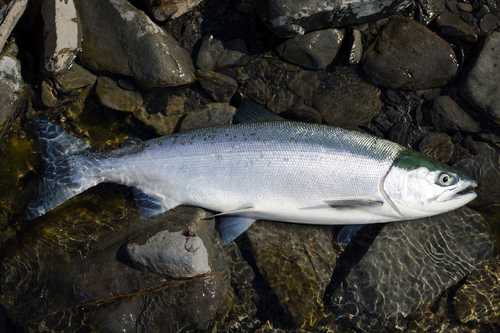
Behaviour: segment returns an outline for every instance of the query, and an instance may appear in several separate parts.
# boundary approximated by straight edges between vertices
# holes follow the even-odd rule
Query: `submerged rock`
[[[338,285],[337,289],[331,295],[336,315],[365,329],[379,325],[393,325],[456,283],[492,257],[494,244],[483,218],[471,209],[463,207],[454,211],[428,218],[411,221],[389,223],[380,232],[361,259]]]
[[[463,94],[470,103],[498,123],[500,123],[500,94],[497,92],[500,91],[500,83],[498,79],[500,76],[500,54],[498,51],[500,48],[500,32],[492,32],[482,36],[476,44],[473,50],[474,54],[471,58],[469,63],[463,73],[461,79],[460,87]]]
[[[479,123],[476,121],[461,108],[457,104],[450,96],[438,96],[432,103],[430,108],[426,113],[426,118],[430,121],[433,126],[442,131],[450,131],[455,132],[460,131],[464,131],[477,133],[479,130]]]
[[[119,87],[116,81],[104,76],[100,76],[97,81],[96,92],[97,97],[100,103],[105,106],[115,110],[129,112],[135,112],[142,106],[143,100],[141,93],[137,91],[126,90]]]
[[[453,50],[445,41],[423,26],[412,20],[405,18],[397,18],[390,21],[383,29],[368,49],[364,52],[362,60],[363,68],[372,78],[376,82],[384,88],[414,90],[431,88],[445,85],[456,73],[458,69],[458,64]]]
[[[74,63],[68,70],[63,73],[58,75],[53,78],[54,85],[57,90],[66,93],[70,92],[76,89],[81,88],[92,85],[96,82],[97,76],[91,73],[87,70],[78,64]]]
[[[5,5],[0,8],[0,53],[1,53],[12,31],[16,25],[21,16],[23,15],[28,3],[28,0],[14,0]]]
[[[444,163],[446,163],[450,160],[453,155],[454,151],[454,145],[451,139],[447,134],[441,133],[432,133],[424,138],[421,142],[419,146],[419,151],[426,155]]]
[[[266,0],[258,3],[257,13],[272,32],[278,36],[284,38],[302,35],[310,31],[317,30],[325,28],[352,25],[360,25],[364,23],[371,22],[397,13],[409,5],[410,1],[406,0],[372,0],[364,1],[360,0],[350,1],[336,1],[302,0],[298,1],[284,0]]]
[[[82,23],[83,37],[81,61],[84,66],[92,70],[105,71],[132,77],[144,88],[161,87],[168,87],[191,83],[195,80],[193,63],[189,54],[181,48],[176,40],[150,20],[148,16],[124,0],[90,0],[75,2]]]

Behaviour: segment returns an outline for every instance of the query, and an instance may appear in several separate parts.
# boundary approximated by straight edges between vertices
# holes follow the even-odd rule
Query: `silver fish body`
[[[475,182],[459,172],[394,143],[371,135],[329,126],[297,122],[281,121],[240,124],[195,130],[150,140],[109,152],[97,152],[50,123],[42,120],[35,120],[41,142],[45,139],[48,147],[58,144],[58,152],[54,154],[54,149],[45,149],[43,155],[49,166],[46,188],[41,188],[38,200],[29,205],[26,216],[32,218],[42,214],[88,188],[103,182],[117,183],[133,187],[135,199],[143,217],[154,215],[181,205],[193,205],[217,212],[228,219],[230,237],[223,237],[226,244],[257,219],[263,219],[312,224],[363,224],[413,219],[436,214],[459,207],[475,197],[475,193],[457,194],[462,190],[475,186]],[[435,200],[445,186],[433,184],[435,178],[443,174],[455,178],[453,194],[446,200],[446,205],[426,211],[424,202],[415,203],[416,207],[408,200]],[[423,166],[433,173],[427,185],[419,184]],[[433,199],[419,193],[426,190],[426,185],[433,189]],[[408,186],[424,186],[419,191],[406,191]],[[407,177],[414,171],[415,177]]]

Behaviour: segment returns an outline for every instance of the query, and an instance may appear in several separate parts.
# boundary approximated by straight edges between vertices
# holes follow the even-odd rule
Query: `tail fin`
[[[83,154],[88,153],[95,152],[95,149],[87,145],[82,141],[66,133],[63,127],[53,124],[46,120],[35,118],[30,118],[32,122],[40,144],[45,167],[45,177],[39,188],[39,192],[37,200],[31,201],[22,219],[32,219],[44,214],[69,199],[96,184],[85,184],[83,171],[87,168]]]

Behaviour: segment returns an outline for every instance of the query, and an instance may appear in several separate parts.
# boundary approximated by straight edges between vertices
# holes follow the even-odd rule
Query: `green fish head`
[[[474,199],[477,195],[472,189],[478,185],[474,180],[460,171],[418,152],[408,151],[402,152],[394,162],[390,170],[383,181],[382,188],[403,216],[408,219],[413,219],[440,214],[461,207]]]

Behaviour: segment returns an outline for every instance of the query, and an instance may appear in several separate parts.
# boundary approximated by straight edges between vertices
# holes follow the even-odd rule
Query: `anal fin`
[[[178,205],[176,204],[171,204],[167,206],[165,203],[165,198],[157,194],[147,190],[136,187],[132,188],[133,196],[142,218],[147,218],[156,215],[160,214]]]
[[[228,244],[239,236],[249,228],[255,221],[255,219],[248,218],[239,216],[222,216],[220,220],[219,231],[222,241],[222,247]]]
[[[342,228],[339,232],[337,236],[337,240],[340,245],[344,250],[346,247],[349,243],[356,232],[365,226],[367,225],[365,224],[360,224],[358,225],[349,225]]]

